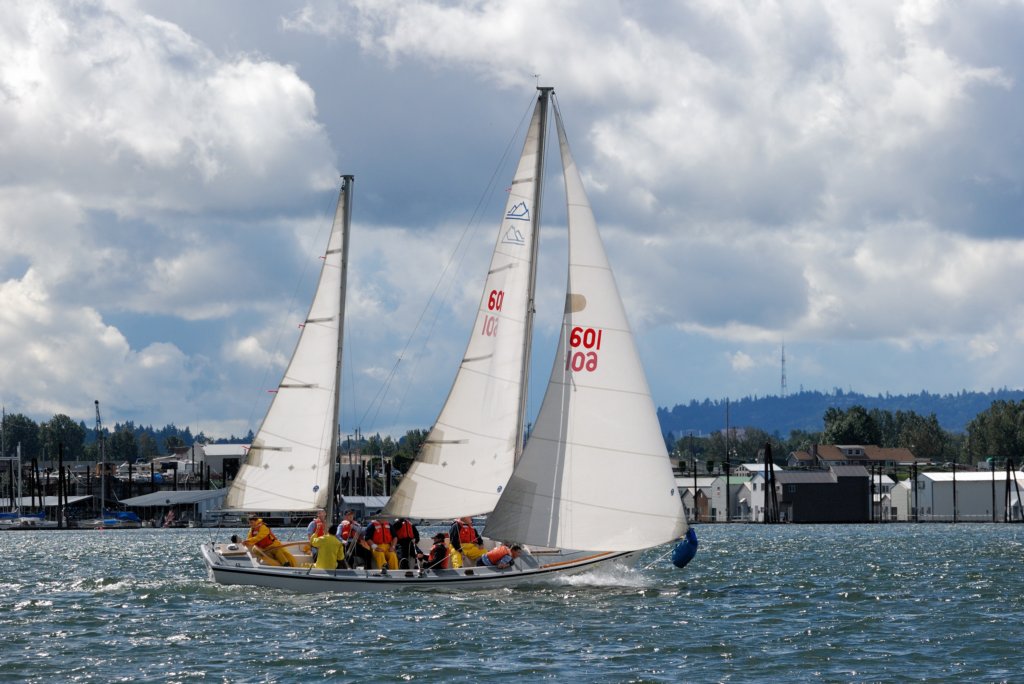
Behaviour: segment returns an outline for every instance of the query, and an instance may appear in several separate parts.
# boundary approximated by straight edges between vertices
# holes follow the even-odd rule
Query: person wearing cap
[[[282,566],[297,567],[297,561],[277,538],[267,525],[257,515],[250,515],[249,520],[250,528],[249,535],[243,543],[248,547],[258,549],[264,556],[268,556]]]
[[[431,569],[435,570],[448,568],[448,548],[445,542],[446,537],[444,533],[436,533],[433,538],[433,545],[424,565],[425,569]]]

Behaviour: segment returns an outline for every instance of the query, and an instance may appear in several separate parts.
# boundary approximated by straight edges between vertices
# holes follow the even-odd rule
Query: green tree
[[[110,438],[107,445],[107,460],[116,463],[125,462],[134,463],[138,456],[138,448],[133,431],[129,427],[125,426],[113,433]]]
[[[968,458],[972,462],[977,462],[993,456],[999,461],[1009,458],[1020,459],[1024,451],[1024,402],[998,400],[968,423],[967,431]]]
[[[3,434],[3,442],[6,448],[6,457],[15,455],[19,443],[21,447],[21,457],[23,462],[30,462],[32,458],[42,458],[42,452],[39,425],[29,418],[20,414],[8,414],[4,417],[2,426]]]
[[[59,445],[64,444],[64,460],[80,460],[84,453],[85,430],[81,423],[77,423],[65,414],[55,414],[50,421],[40,424],[40,436],[47,455],[50,461],[56,461]]]
[[[149,460],[158,455],[159,451],[157,443],[150,432],[142,432],[137,439],[139,455],[148,460]]]
[[[400,439],[398,445],[397,450],[394,456],[394,466],[399,470],[404,473],[406,472],[425,441],[429,431],[418,429],[406,431],[405,436]]]
[[[856,405],[846,411],[833,407],[827,408],[824,418],[825,427],[822,437],[822,442],[828,444],[848,445],[852,444],[867,445],[877,445],[881,443],[881,431],[877,423],[863,406]]]
[[[896,446],[911,449],[915,456],[934,461],[945,461],[947,452],[955,459],[955,452],[948,452],[949,436],[941,427],[934,412],[927,419],[914,412],[897,412],[895,423],[899,425],[899,431]]]

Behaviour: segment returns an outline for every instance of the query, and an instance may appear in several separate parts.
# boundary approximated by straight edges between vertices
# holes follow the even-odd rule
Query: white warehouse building
[[[1003,521],[1006,509],[1007,491],[1007,472],[965,472],[927,472],[918,474],[916,497],[912,488],[907,492],[909,500],[907,506],[910,521],[914,519],[913,512],[916,505],[919,521],[947,521],[978,522]],[[1024,496],[1024,472],[1016,471],[1009,477],[1009,506],[1012,520],[1022,520],[1022,500]],[[954,506],[954,486],[955,490],[955,511]]]

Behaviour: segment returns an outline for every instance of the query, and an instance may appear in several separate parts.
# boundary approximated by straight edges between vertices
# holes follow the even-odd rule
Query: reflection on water
[[[0,642],[0,681],[110,681],[115,679],[248,681],[377,680],[581,679],[587,681],[763,681],[771,679],[849,681],[963,680],[1012,681],[1020,677],[1019,645],[1024,634],[1024,601],[1019,590],[1024,554],[1024,525],[955,525],[771,526],[701,525],[699,555],[684,571],[673,568],[663,549],[646,554],[638,569],[601,570],[536,586],[465,593],[404,592],[388,594],[296,595],[278,591],[215,585],[207,579],[197,545],[231,531],[187,530],[0,532]]]

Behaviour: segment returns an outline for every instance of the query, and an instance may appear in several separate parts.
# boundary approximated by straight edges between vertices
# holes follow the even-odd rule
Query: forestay
[[[625,551],[647,548],[671,541],[685,533],[687,525],[651,396],[616,284],[556,107],[555,111],[567,197],[569,232],[569,275],[563,324],[554,365],[536,424],[520,460],[485,529],[487,537],[546,547],[603,551]]]

